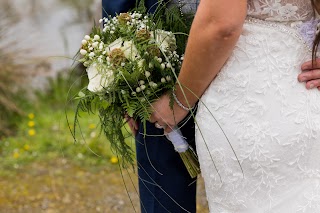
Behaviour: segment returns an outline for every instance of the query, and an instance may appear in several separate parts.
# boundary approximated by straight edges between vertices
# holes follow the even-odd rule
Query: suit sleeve
[[[137,0],[102,0],[102,16],[105,17],[108,15],[114,16],[117,14],[124,12],[126,12],[131,9],[135,7],[136,1]]]

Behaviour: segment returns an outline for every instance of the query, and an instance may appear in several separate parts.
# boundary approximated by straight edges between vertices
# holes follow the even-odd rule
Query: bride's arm
[[[247,4],[247,0],[201,0],[192,25],[188,41],[184,61],[178,79],[182,86],[189,89],[184,89],[185,97],[179,86],[177,86],[176,95],[182,104],[186,106],[195,104],[215,77],[231,54],[234,47],[240,35],[246,15]],[[169,101],[169,96],[162,96],[158,101],[153,104],[155,111],[151,117],[151,122],[156,122],[173,126],[180,121],[186,116],[187,112],[175,103],[173,107],[175,120],[174,120],[172,112],[167,106]]]

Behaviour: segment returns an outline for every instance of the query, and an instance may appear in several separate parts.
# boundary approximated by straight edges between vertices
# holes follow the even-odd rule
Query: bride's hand
[[[171,110],[170,103],[170,98],[168,94],[163,94],[158,100],[153,103],[152,104],[153,113],[150,117],[149,121],[153,123],[155,123],[156,128],[163,128],[166,133],[171,132],[174,127],[184,118],[185,118],[188,113],[189,112],[185,110],[180,107],[174,102],[173,108]]]
[[[306,88],[309,89],[318,88],[319,91],[320,89],[320,58],[318,58],[312,65],[312,61],[308,61],[302,64],[301,69],[303,71],[302,73],[298,75],[298,78],[299,82],[306,82]]]

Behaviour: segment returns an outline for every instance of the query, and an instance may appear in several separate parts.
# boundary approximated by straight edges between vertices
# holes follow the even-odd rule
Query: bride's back
[[[278,21],[303,21],[311,19],[313,15],[312,5],[310,0],[248,0],[248,15],[252,17],[265,20]]]

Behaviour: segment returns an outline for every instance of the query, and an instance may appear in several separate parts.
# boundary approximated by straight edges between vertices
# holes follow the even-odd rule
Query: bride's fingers
[[[320,69],[313,69],[315,70],[306,71],[298,75],[298,81],[301,82],[305,82],[315,80],[319,80],[320,78]]]
[[[306,88],[309,89],[318,88],[319,90],[320,84],[320,79],[316,79],[318,80],[312,80],[307,82],[306,84]]]
[[[302,71],[306,71],[314,69],[319,69],[320,67],[320,58],[317,58],[314,62],[311,60],[306,62],[301,65],[301,69]]]

